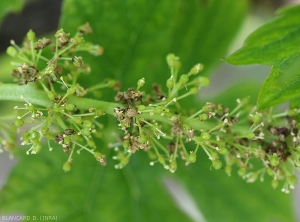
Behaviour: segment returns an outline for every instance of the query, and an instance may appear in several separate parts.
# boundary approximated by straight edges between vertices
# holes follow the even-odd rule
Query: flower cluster
[[[68,159],[63,165],[63,170],[68,171],[71,169],[72,157],[74,150],[78,153],[85,150],[92,154],[97,161],[106,166],[106,156],[96,150],[97,147],[94,138],[99,136],[98,132],[102,130],[103,125],[96,120],[105,114],[102,110],[91,107],[86,110],[81,110],[77,108],[75,99],[71,102],[70,97],[82,97],[88,93],[89,89],[86,89],[77,82],[79,75],[90,71],[90,67],[84,63],[82,56],[75,56],[78,51],[86,51],[96,56],[101,55],[103,51],[102,47],[91,43],[85,42],[84,35],[93,33],[89,23],[79,27],[76,34],[71,39],[69,33],[65,33],[63,29],[58,30],[55,35],[54,46],[52,47],[51,40],[45,38],[37,40],[34,32],[30,30],[27,35],[22,47],[17,46],[14,41],[11,41],[11,46],[6,50],[9,55],[24,62],[21,63],[13,62],[16,67],[11,73],[19,85],[33,84],[37,87],[41,87],[47,96],[45,99],[48,106],[40,108],[34,105],[24,95],[20,95],[20,99],[26,102],[23,106],[15,106],[14,109],[22,114],[17,116],[13,126],[19,128],[23,126],[25,128],[19,130],[22,134],[21,141],[21,145],[31,146],[26,152],[28,154],[36,154],[41,150],[43,138],[47,140],[49,149],[51,152],[53,142],[59,144],[64,152],[68,155]],[[6,150],[12,151],[17,145],[8,145],[16,143],[16,138],[14,143],[4,139],[4,136],[10,138],[11,136],[4,135],[0,139]],[[110,80],[101,84],[112,88],[117,86],[118,82]],[[50,59],[43,55],[44,50],[51,50],[53,55]],[[68,75],[64,74],[64,70],[68,70]],[[94,88],[100,87],[98,83]],[[2,132],[8,132],[7,128]],[[11,130],[15,134],[16,130]],[[38,67],[42,67],[39,71]]]
[[[300,137],[298,121],[300,110],[294,109],[277,113],[272,109],[260,111],[248,103],[248,98],[242,99],[237,99],[235,108],[231,109],[213,102],[208,102],[198,107],[196,111],[185,110],[182,104],[183,100],[198,93],[202,88],[210,85],[210,80],[206,77],[201,75],[203,64],[197,64],[184,74],[179,73],[181,65],[179,58],[172,54],[167,55],[167,63],[170,69],[170,77],[166,79],[165,86],[153,85],[153,92],[145,92],[141,90],[146,83],[146,78],[139,79],[135,88],[130,88],[125,91],[120,91],[121,85],[119,81],[112,79],[107,79],[88,88],[84,88],[77,81],[79,76],[83,73],[88,73],[92,70],[77,53],[81,51],[86,51],[96,56],[103,54],[103,47],[85,42],[84,35],[93,33],[91,27],[86,24],[78,28],[77,34],[72,37],[61,29],[55,35],[54,41],[44,38],[37,40],[33,31],[29,31],[22,47],[17,46],[13,40],[7,50],[8,54],[23,61],[22,63],[13,63],[16,67],[11,74],[19,85],[33,85],[41,89],[42,101],[37,106],[30,101],[35,98],[25,94],[20,96],[20,100],[26,103],[21,106],[15,106],[16,116],[4,118],[9,122],[13,118],[14,126],[1,122],[0,151],[6,150],[12,152],[16,147],[16,127],[22,132],[21,145],[29,146],[26,154],[37,154],[42,148],[45,139],[51,152],[53,144],[57,143],[68,157],[62,168],[65,172],[70,171],[72,166],[72,156],[74,152],[79,154],[82,150],[89,152],[103,166],[107,164],[105,146],[99,147],[96,139],[101,139],[101,133],[104,127],[100,121],[105,114],[112,115],[118,122],[115,130],[119,129],[118,137],[114,144],[109,143],[108,147],[113,147],[115,151],[112,158],[116,161],[115,168],[119,169],[125,167],[134,154],[142,150],[149,153],[149,165],[161,164],[163,168],[174,173],[180,160],[187,165],[194,163],[205,154],[211,162],[211,168],[218,170],[223,169],[230,177],[234,165],[238,167],[237,174],[248,182],[255,182],[258,178],[263,181],[266,174],[272,178],[272,187],[276,188],[280,180],[284,181],[282,191],[286,193],[293,189],[297,181],[294,171],[300,168]],[[94,93],[104,88],[109,88],[118,91],[114,98],[117,103],[81,98],[90,93]],[[48,58],[43,55],[43,50],[52,50],[52,57]]]

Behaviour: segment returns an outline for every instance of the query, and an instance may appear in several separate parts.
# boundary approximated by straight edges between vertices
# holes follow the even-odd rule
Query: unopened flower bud
[[[27,33],[27,39],[30,41],[34,41],[36,36],[34,32],[30,29]]]
[[[16,48],[12,46],[9,46],[6,51],[6,52],[9,56],[13,57],[17,56],[18,52]]]
[[[274,154],[272,156],[268,156],[270,163],[271,166],[275,166],[274,167],[279,165],[280,164],[280,160],[276,153],[272,153]]]
[[[71,170],[72,164],[71,162],[66,162],[63,164],[63,168],[64,172],[69,172]]]
[[[145,83],[145,78],[143,78],[139,80],[138,81],[137,83],[138,89],[142,87]]]
[[[203,64],[199,63],[197,64],[191,69],[190,73],[194,75],[198,74],[199,72],[203,70],[204,66]]]
[[[214,169],[218,170],[222,168],[222,162],[218,159],[217,159],[213,161],[212,165]]]

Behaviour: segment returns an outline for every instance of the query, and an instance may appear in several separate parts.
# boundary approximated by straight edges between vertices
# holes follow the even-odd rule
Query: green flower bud
[[[27,39],[30,41],[34,41],[36,36],[34,32],[30,29],[27,33]]]
[[[257,113],[253,115],[252,120],[253,118],[253,123],[256,124],[260,123],[261,121],[261,116]]]
[[[208,132],[202,132],[200,136],[201,139],[204,140],[209,140],[210,138],[210,133]]]
[[[11,46],[9,46],[6,51],[6,52],[9,56],[13,57],[17,56],[18,52],[18,51],[15,47]]]
[[[166,86],[170,89],[174,86],[174,82],[173,78],[169,78],[166,83]]]
[[[278,186],[278,180],[273,179],[271,182],[271,185],[273,189],[276,189]]]
[[[189,80],[189,79],[188,75],[184,74],[180,76],[179,83],[182,83],[180,84],[185,85]]]
[[[255,133],[252,132],[248,132],[247,134],[247,138],[251,140],[255,138]]]
[[[231,176],[232,168],[232,167],[228,165],[225,167],[225,171],[228,176]]]
[[[142,135],[138,138],[138,142],[141,143],[146,143],[148,141],[148,137],[147,139],[146,135]]]
[[[143,78],[139,80],[138,81],[137,83],[138,89],[142,87],[145,83],[145,78]]]
[[[191,125],[187,123],[183,123],[182,127],[184,128],[182,129],[189,130],[194,129],[190,126]]]
[[[198,74],[199,72],[203,70],[204,66],[203,64],[199,63],[197,64],[191,69],[190,73],[194,75]]]
[[[89,128],[82,128],[81,130],[81,134],[84,136],[90,136],[91,133]]]
[[[177,162],[175,161],[171,161],[170,164],[170,170],[173,174],[176,170],[177,168]]]
[[[206,77],[202,76],[199,77],[194,80],[194,82],[195,84],[201,87],[204,86],[209,86],[210,84],[210,79]]]
[[[64,144],[69,145],[71,144],[71,139],[68,135],[67,137],[64,137]]]
[[[188,162],[195,163],[197,159],[197,157],[196,153],[190,153],[190,155],[188,157]]]
[[[92,121],[88,120],[84,120],[82,124],[83,127],[86,128],[91,128],[92,126]]]
[[[270,163],[270,165],[274,167],[279,165],[280,164],[280,160],[276,153],[272,153],[274,154],[272,156],[268,156]]]
[[[69,88],[68,88],[67,92],[69,95],[73,95],[76,91],[76,87],[71,87]]]
[[[71,170],[72,164],[71,162],[66,162],[63,164],[63,168],[64,172],[69,172]]]
[[[223,147],[221,147],[220,149],[219,147],[219,152],[224,155],[227,155],[229,152],[227,148]]]
[[[94,141],[95,140],[89,139],[87,143],[88,146],[94,148],[96,148],[96,145]]]
[[[138,107],[138,111],[142,112],[143,111],[144,111],[146,107],[144,106],[146,105],[139,105]]]
[[[269,176],[273,177],[274,176],[274,172],[272,168],[268,168],[267,171],[266,171]]]
[[[164,109],[162,106],[156,106],[153,110],[154,113],[157,114],[162,114],[162,113]]]
[[[211,112],[212,110],[212,108],[210,104],[207,104],[203,106],[202,109],[205,113]]]
[[[287,179],[286,179],[289,184],[291,187],[295,187],[298,183],[298,180],[296,176],[294,175],[287,177]]]
[[[49,128],[45,126],[41,128],[41,133],[44,137],[45,136],[48,134],[49,130]]]
[[[248,170],[244,167],[241,167],[238,171],[238,175],[242,177],[246,175],[247,171]]]
[[[32,142],[40,140],[39,139],[39,134],[36,130],[32,130],[30,133],[30,141]]]
[[[25,143],[29,143],[30,141],[30,131],[25,131],[22,136],[22,139]]]
[[[212,165],[214,169],[218,170],[222,168],[222,162],[219,160],[217,159],[213,161],[212,164]]]
[[[198,88],[194,87],[190,89],[190,92],[193,94],[197,94],[199,90]]]
[[[73,111],[75,109],[75,105],[73,104],[67,104],[66,106],[66,110],[71,111]]]
[[[24,120],[22,119],[17,119],[16,121],[15,119],[14,125],[17,127],[23,126],[24,124]]]
[[[158,162],[164,165],[165,163],[165,158],[163,156],[159,156],[158,158]]]
[[[33,152],[37,153],[36,154],[40,152],[42,148],[41,144],[40,143],[36,144],[33,148]]]
[[[50,91],[49,92],[48,90],[47,95],[50,101],[54,100],[56,96],[54,92]]]
[[[172,67],[174,66],[174,62],[175,64],[178,59],[179,58],[174,55],[174,54],[171,53],[167,55],[166,59],[169,66]]]
[[[207,113],[203,113],[199,115],[199,119],[202,121],[204,121],[208,119],[208,114]]]
[[[73,120],[75,124],[81,125],[83,123],[81,117],[75,117]]]
[[[124,149],[128,149],[129,145],[129,140],[124,140],[122,143],[122,144],[124,148]]]

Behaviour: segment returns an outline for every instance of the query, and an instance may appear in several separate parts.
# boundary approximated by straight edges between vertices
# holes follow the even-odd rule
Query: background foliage
[[[181,211],[164,186],[163,181],[167,178],[172,178],[185,188],[194,200],[207,221],[245,221],[293,221],[294,217],[291,205],[291,196],[272,190],[268,180],[263,183],[247,184],[235,174],[229,177],[223,172],[210,170],[210,164],[203,152],[197,163],[187,167],[181,165],[175,175],[163,170],[158,166],[150,167],[146,153],[140,152],[133,158],[130,164],[121,170],[115,170],[111,158],[105,168],[87,158],[84,153],[75,156],[72,171],[66,174],[62,172],[62,164],[67,158],[57,146],[51,153],[45,149],[38,155],[26,156],[23,149],[18,157],[19,162],[12,172],[7,183],[0,194],[0,214],[21,212],[25,215],[57,215],[60,221],[191,221],[188,215]],[[87,86],[105,78],[115,78],[121,80],[124,90],[135,85],[137,80],[142,77],[146,78],[146,88],[150,89],[153,83],[164,83],[169,76],[169,71],[165,59],[166,54],[173,52],[182,59],[182,72],[187,72],[196,62],[204,63],[207,76],[225,55],[230,43],[233,39],[247,11],[248,6],[246,1],[227,0],[191,1],[178,0],[174,1],[157,1],[135,0],[122,1],[114,0],[107,1],[99,0],[84,1],[80,0],[64,0],[60,26],[73,35],[78,26],[88,21],[95,32],[88,40],[102,45],[105,49],[104,55],[99,58],[83,55],[85,62],[91,65],[92,73],[80,80]],[[103,138],[112,139],[116,121],[108,119],[106,133]],[[240,88],[234,88],[226,95],[222,95],[223,103],[228,104],[236,98],[232,97]],[[101,99],[112,101],[112,91],[102,94]],[[190,107],[200,106],[200,102],[188,102]],[[99,141],[99,147],[106,143]]]

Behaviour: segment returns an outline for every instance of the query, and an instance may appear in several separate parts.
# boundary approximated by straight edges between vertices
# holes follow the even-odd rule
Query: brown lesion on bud
[[[12,76],[16,78],[16,80],[20,86],[21,85],[27,84],[30,82],[36,82],[37,78],[37,73],[39,72],[37,68],[38,67],[36,67],[32,65],[29,66],[24,63],[24,64],[18,67],[18,70],[13,70],[11,74]]]
[[[84,23],[86,24],[82,25],[78,28],[78,32],[81,34],[92,34],[93,31],[89,23]]]
[[[132,88],[130,88],[125,92],[121,92],[119,91],[115,97],[115,100],[124,104],[132,105],[133,104],[138,101],[141,101],[143,97],[143,96],[142,92],[138,91],[136,91]]]
[[[51,40],[47,38],[42,38],[44,39],[39,39],[38,41],[34,43],[34,49],[37,50],[43,49],[51,44]]]
[[[172,156],[174,154],[176,146],[176,143],[173,141],[171,142],[167,145],[167,147],[169,151],[169,155]]]

